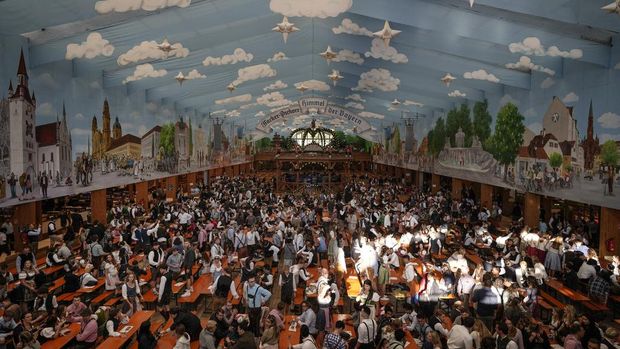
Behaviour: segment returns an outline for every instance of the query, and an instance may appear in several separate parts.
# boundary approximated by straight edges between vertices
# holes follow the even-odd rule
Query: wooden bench
[[[582,304],[589,310],[593,312],[608,312],[609,310],[609,308],[605,305],[591,301],[587,301],[580,304]]]
[[[157,303],[158,297],[158,296],[154,294],[153,289],[149,289],[146,293],[143,294],[143,300],[142,302],[146,309],[154,309],[156,301]]]
[[[75,292],[71,292],[69,293],[64,293],[58,296],[57,299],[58,302],[72,302],[74,298],[75,297],[80,295],[79,293]]]
[[[94,304],[97,305],[102,303],[106,301],[113,293],[112,291],[105,291],[90,301]]]
[[[114,306],[120,302],[121,300],[121,298],[119,297],[115,297],[111,298],[104,303],[105,306],[109,307]]]
[[[541,290],[539,290],[540,294],[541,297],[547,302],[554,307],[560,308],[561,309],[565,308],[565,304],[561,302],[546,292]]]

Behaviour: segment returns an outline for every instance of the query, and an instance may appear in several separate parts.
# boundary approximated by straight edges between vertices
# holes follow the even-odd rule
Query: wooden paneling
[[[141,203],[144,207],[148,207],[150,198],[148,181],[146,181],[142,182],[136,183],[135,188],[136,188],[135,193],[135,198],[136,202]]]
[[[102,189],[91,192],[91,214],[93,221],[107,222],[107,200],[106,195],[107,189]]]
[[[617,255],[620,247],[620,211],[613,209],[601,207],[600,226],[599,253],[599,257],[602,257],[612,255]],[[607,248],[607,243],[608,239],[614,239],[615,245],[615,251],[609,251]]]
[[[489,209],[491,208],[493,200],[493,190],[494,190],[493,186],[487,184],[481,183],[480,190],[480,201],[482,205],[483,206]]]
[[[540,204],[541,198],[539,195],[527,192],[524,197],[524,205],[523,212],[525,224],[530,227],[534,228],[538,227],[540,212]]]

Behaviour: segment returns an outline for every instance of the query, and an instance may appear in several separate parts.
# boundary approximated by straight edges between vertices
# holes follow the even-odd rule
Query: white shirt
[[[589,279],[594,276],[596,275],[596,269],[591,265],[587,264],[587,262],[584,262],[579,269],[577,273],[577,277],[580,279]]]
[[[449,349],[473,349],[473,339],[469,332],[467,328],[461,325],[453,325],[452,329],[448,333],[447,345]],[[510,349],[516,349],[515,347]]]
[[[358,343],[366,344],[373,342],[376,336],[378,328],[378,325],[375,320],[369,319],[363,319],[358,326]]]
[[[407,282],[407,283],[411,282],[415,279],[416,273],[415,268],[415,264],[412,262],[410,262],[406,264],[405,268],[404,277]]]

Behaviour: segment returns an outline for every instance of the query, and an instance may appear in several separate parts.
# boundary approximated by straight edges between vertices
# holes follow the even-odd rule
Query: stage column
[[[461,200],[461,191],[463,187],[463,181],[460,179],[452,177],[452,198],[457,200]]]
[[[176,195],[178,184],[178,178],[177,176],[173,176],[171,177],[167,177],[165,180],[165,185],[166,199],[169,200],[176,201]]]
[[[539,195],[527,192],[524,197],[524,202],[523,213],[525,224],[531,228],[536,228],[538,227],[540,212],[540,202],[541,198]]]
[[[91,191],[91,215],[93,222],[97,221],[103,224],[107,223],[107,189],[100,189],[102,190]]]
[[[431,192],[434,194],[441,189],[440,179],[440,175],[432,173],[431,190]]]
[[[620,211],[614,209],[602,207],[601,210],[600,220],[599,251],[599,256],[604,256],[617,255],[620,242]],[[613,238],[616,246],[614,251],[609,251],[607,248],[607,240]]]
[[[150,198],[149,191],[148,181],[142,181],[144,182],[139,182],[135,184],[135,201],[141,204],[145,207],[143,208],[148,208],[149,206],[149,202]]]
[[[494,186],[483,183],[481,183],[481,188],[480,201],[482,205],[490,210],[493,200],[493,187]]]

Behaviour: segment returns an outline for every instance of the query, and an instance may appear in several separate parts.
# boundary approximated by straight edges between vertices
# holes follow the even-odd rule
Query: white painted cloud
[[[136,81],[146,78],[155,78],[164,76],[168,73],[165,69],[155,70],[153,66],[147,63],[147,64],[138,65],[132,75],[128,76],[124,81],[123,79],[123,85],[129,82]]]
[[[345,62],[343,61],[354,63],[360,65],[364,63],[364,60],[360,54],[356,52],[346,49],[344,49],[339,51],[334,59],[331,59],[335,62]]]
[[[276,91],[276,92],[267,93],[259,97],[257,97],[256,101],[258,104],[266,106],[271,108],[276,107],[280,107],[288,105],[292,102],[284,97],[280,92]]]
[[[455,90],[449,93],[448,94],[449,97],[466,97],[467,95],[459,90]]]
[[[244,82],[255,80],[262,78],[268,77],[272,77],[276,76],[277,72],[276,70],[272,68],[267,64],[260,64],[256,65],[245,67],[238,70],[238,77],[232,84],[236,86]]]
[[[190,6],[191,0],[101,0],[96,2],[95,9],[99,14],[106,14],[112,12],[125,12],[137,10],[154,11],[168,7],[178,6],[182,8]]]
[[[380,119],[384,119],[385,117],[384,115],[366,111],[361,111],[363,112],[358,113],[358,116],[366,118]]]
[[[258,103],[250,103],[242,105],[238,108],[241,110],[244,110],[252,108],[258,105]]]
[[[519,53],[527,55],[559,57],[575,59],[582,58],[584,52],[580,49],[572,49],[568,51],[562,51],[556,46],[552,46],[547,49],[543,46],[539,38],[535,37],[526,37],[523,41],[509,44],[509,50],[513,53]]]
[[[406,55],[398,52],[394,47],[390,46],[386,46],[383,40],[379,38],[372,39],[372,42],[370,52],[366,52],[365,55],[367,57],[371,57],[377,59],[381,59],[393,62],[394,63],[407,63],[408,59]]]
[[[218,105],[224,105],[228,104],[241,103],[248,102],[252,100],[252,95],[250,94],[242,94],[244,95],[239,95],[226,98],[222,99],[215,100],[215,104]]]
[[[518,101],[508,94],[505,94],[499,101],[499,105],[502,106],[503,106],[509,103],[516,105],[518,104]]]
[[[140,44],[135,46],[126,52],[120,55],[117,59],[118,65],[122,66],[146,60],[150,60],[170,58],[178,58],[187,57],[189,53],[189,49],[185,48],[181,43],[175,43],[171,45],[172,50],[167,53],[158,48],[159,44],[155,41],[142,41]]]
[[[248,53],[242,48],[236,48],[232,54],[226,55],[219,57],[215,57],[209,56],[204,59],[202,63],[204,66],[215,65],[217,66],[222,65],[235,64],[241,62],[248,62],[252,61],[254,57],[252,53]]]
[[[74,115],[74,119],[78,120],[82,120],[84,119],[84,115],[82,113],[78,113]]]
[[[159,107],[157,103],[153,102],[148,102],[145,107],[147,111],[152,112],[152,113],[157,111]]]
[[[52,116],[57,114],[57,112],[51,103],[47,102],[46,102],[37,106],[37,114],[43,116]]]
[[[533,108],[529,108],[522,114],[526,117],[533,117],[537,115],[537,113],[535,109]]]
[[[273,11],[289,17],[316,17],[320,18],[335,17],[348,10],[352,5],[352,0],[270,0],[270,9]]]
[[[236,117],[240,116],[240,112],[239,111],[235,109],[230,111],[225,114],[226,117]]]
[[[536,135],[540,134],[540,133],[542,130],[543,125],[539,122],[535,122],[528,125],[527,128],[531,131]]]
[[[597,119],[603,128],[612,129],[620,128],[620,115],[611,112],[607,112],[603,114]]]
[[[199,72],[195,69],[192,70],[184,77],[188,80],[201,79],[206,78],[206,75],[203,74]]]
[[[272,57],[267,60],[267,62],[276,62],[284,60],[289,60],[285,53],[280,51],[281,52],[276,52]]]
[[[224,114],[228,111],[225,109],[221,109],[211,112],[211,115],[215,115]]]
[[[579,100],[579,96],[574,92],[569,92],[566,96],[562,98],[562,101],[565,103],[571,103],[576,102]]]
[[[283,89],[288,87],[288,84],[287,84],[280,80],[278,80],[275,82],[270,84],[263,88],[264,91],[276,90]]]
[[[525,71],[533,70],[534,71],[539,71],[547,74],[552,76],[555,75],[555,71],[549,68],[544,67],[533,63],[530,57],[526,56],[521,56],[518,62],[514,63],[509,63],[505,65],[507,68]]]
[[[328,91],[330,90],[330,86],[326,83],[322,81],[315,80],[313,79],[314,80],[309,80],[301,82],[295,83],[296,88],[302,85],[303,84],[308,90],[323,91]]]
[[[347,108],[352,108],[356,109],[361,110],[365,109],[364,105],[360,103],[354,102],[349,102],[344,106]]]
[[[67,45],[65,58],[68,60],[79,58],[93,59],[94,58],[101,55],[108,57],[112,55],[114,51],[114,46],[110,44],[108,40],[104,39],[100,33],[96,32],[90,33],[85,41],[79,44],[71,43]]]
[[[100,81],[94,81],[89,84],[89,86],[90,88],[95,89],[100,89],[101,87],[100,83],[98,82]]]
[[[466,79],[471,79],[487,81],[493,82],[498,84],[500,80],[494,75],[489,73],[485,70],[484,69],[480,69],[475,71],[469,72],[465,72],[463,76]]]
[[[364,27],[360,26],[352,21],[352,20],[348,18],[344,18],[339,26],[332,28],[333,34],[341,34],[346,33],[344,34],[359,35],[364,36],[373,37],[373,32]]]
[[[598,135],[601,143],[605,143],[606,141],[611,140],[615,141],[619,139],[620,137],[617,135],[607,133],[603,133],[603,134]]]
[[[424,104],[416,101],[406,99],[406,100],[403,101],[403,105],[407,106],[411,106],[422,107],[424,106]]]
[[[401,80],[392,76],[390,71],[386,69],[381,68],[377,69],[371,69],[370,71],[362,73],[356,87],[352,88],[353,91],[364,91],[371,92],[376,89],[386,92],[399,90],[398,89]]]
[[[264,117],[266,115],[264,111],[260,111],[256,113],[255,116],[256,117]]]
[[[546,89],[549,88],[555,84],[555,80],[550,77],[546,77],[541,83],[540,86],[542,89]]]
[[[367,101],[358,94],[352,94],[344,98],[347,100],[350,100],[360,102],[365,102]]]

